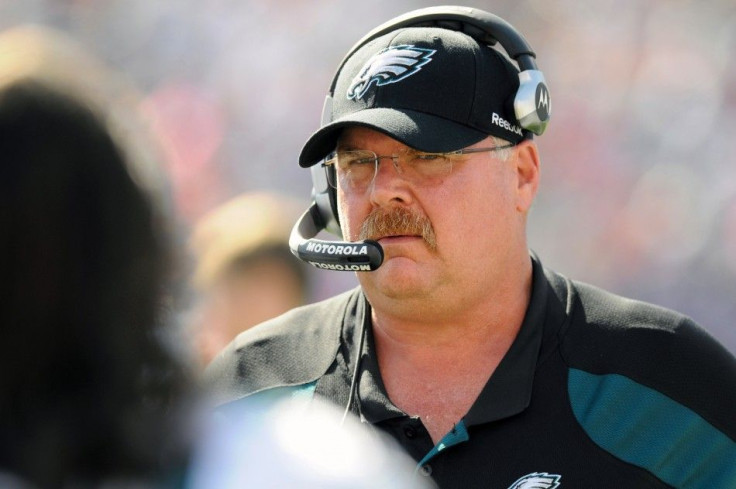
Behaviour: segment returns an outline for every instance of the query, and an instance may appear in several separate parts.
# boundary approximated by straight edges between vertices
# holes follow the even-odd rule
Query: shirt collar
[[[464,419],[466,426],[490,422],[517,414],[527,408],[530,403],[535,372],[542,342],[548,291],[547,281],[542,266],[536,259],[532,258],[533,269],[532,274],[533,280],[531,298],[521,328],[510,348],[486,384]]]
[[[536,258],[532,255],[532,291],[526,313],[518,334],[508,351],[486,384],[464,419],[467,426],[489,422],[511,416],[525,410],[530,402],[535,371],[542,341],[548,292],[548,283],[542,266]],[[393,405],[389,399],[382,381],[375,352],[375,344],[370,323],[370,308],[364,296],[365,305],[362,309],[363,317],[357,317],[362,327],[355,327],[356,333],[361,330],[366,335],[360,358],[359,380],[357,388],[360,416],[369,422],[374,423],[406,415],[402,411]]]

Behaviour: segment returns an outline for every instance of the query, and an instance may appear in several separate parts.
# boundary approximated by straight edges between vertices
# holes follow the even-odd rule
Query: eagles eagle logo
[[[361,99],[372,85],[381,86],[398,82],[420,71],[421,67],[432,61],[432,56],[437,50],[418,48],[412,45],[401,45],[387,48],[379,52],[368,60],[352,81],[347,92],[348,99],[355,100]]]
[[[522,477],[509,487],[509,489],[557,489],[560,485],[561,476],[547,473],[545,472],[539,473],[535,472]]]

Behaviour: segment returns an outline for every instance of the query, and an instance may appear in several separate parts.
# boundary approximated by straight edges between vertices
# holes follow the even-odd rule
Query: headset
[[[551,111],[551,102],[545,80],[535,61],[536,55],[524,37],[509,23],[497,16],[475,8],[455,6],[439,6],[414,10],[397,17],[375,28],[358,41],[343,58],[331,83],[323,108],[321,126],[331,123],[333,95],[339,75],[346,62],[356,51],[369,42],[392,31],[407,27],[438,27],[465,33],[480,43],[490,46],[500,45],[511,59],[518,64],[520,85],[513,100],[515,114],[522,128],[527,131],[527,138],[532,134],[541,135],[549,122]],[[319,268],[350,271],[371,271],[377,269],[383,261],[383,250],[377,242],[370,240],[357,242],[327,241],[313,238],[323,230],[342,237],[338,216],[336,192],[328,183],[326,171],[334,171],[334,167],[315,164],[310,168],[313,186],[311,206],[294,225],[289,242],[292,253],[299,258]]]

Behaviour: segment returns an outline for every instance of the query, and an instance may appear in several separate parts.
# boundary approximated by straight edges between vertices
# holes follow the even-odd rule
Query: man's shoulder
[[[667,354],[673,353],[672,348],[682,348],[695,354],[724,349],[703,327],[690,317],[675,310],[639,300],[622,296],[583,282],[571,281],[573,293],[570,306],[570,340],[580,339],[593,344],[598,344],[607,349],[620,349],[627,350],[636,345],[646,349],[649,353],[648,357],[656,357],[658,353]],[[625,351],[619,351],[626,358]]]
[[[361,297],[360,289],[354,289],[328,299],[296,308],[241,333],[215,358],[205,371],[205,385],[217,403],[223,403],[269,389],[305,385],[320,378],[333,362],[340,343],[340,336],[346,312],[357,307]]]
[[[668,308],[620,296],[589,284],[568,280],[567,321],[560,331],[560,352],[571,373],[569,381],[571,390],[575,381],[585,378],[587,383],[598,385],[623,385],[636,386],[636,392],[660,395],[700,415],[724,432],[736,436],[736,424],[731,413],[736,411],[736,358],[722,345],[690,317]],[[712,402],[716,396],[719,402]]]
[[[568,324],[564,331],[562,345],[566,356],[605,369],[606,362],[631,363],[642,366],[661,365],[674,361],[679,362],[685,358],[713,360],[713,355],[723,358],[727,363],[733,360],[733,356],[700,325],[688,316],[677,311],[654,304],[622,296],[583,282],[571,280],[569,284],[568,311]]]
[[[569,406],[579,426],[596,445],[614,457],[647,470],[657,478],[674,487],[681,487],[693,482],[699,487],[731,487],[735,474],[732,461],[736,448],[736,360],[730,353],[691,318],[674,310],[620,296],[587,284],[568,280],[560,281],[559,276],[551,282],[565,303],[566,319],[559,330],[560,355],[565,365],[562,389],[566,391]]]
[[[604,327],[632,329],[640,328],[671,331],[684,323],[692,323],[691,319],[680,312],[654,304],[620,295],[584,282],[572,281],[580,305],[584,310],[586,322]]]

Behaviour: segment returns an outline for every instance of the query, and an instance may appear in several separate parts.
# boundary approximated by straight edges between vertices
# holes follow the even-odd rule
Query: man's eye
[[[348,164],[351,166],[374,164],[374,158],[365,157],[363,158],[354,158],[350,160],[349,160]]]
[[[417,153],[412,157],[416,160],[427,161],[437,161],[446,159],[446,155],[442,153]]]

